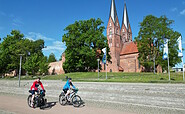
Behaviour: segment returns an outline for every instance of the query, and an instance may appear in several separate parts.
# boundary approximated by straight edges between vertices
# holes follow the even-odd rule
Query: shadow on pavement
[[[57,102],[50,102],[46,103],[46,105],[39,108],[45,110],[47,109],[51,109],[54,105],[55,106]]]

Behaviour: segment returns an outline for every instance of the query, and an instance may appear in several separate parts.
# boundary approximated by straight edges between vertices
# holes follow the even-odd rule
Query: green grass
[[[120,82],[127,83],[125,82],[134,83],[185,83],[185,81],[183,81],[183,78],[182,73],[171,73],[171,81],[169,81],[169,78],[167,72],[166,74],[162,74],[144,73],[109,73],[107,74],[108,78],[106,81],[106,73],[102,73],[102,71],[99,75],[99,80],[98,77],[98,73],[92,72],[82,73],[78,72],[80,73],[70,73],[61,75],[45,76],[40,76],[42,80],[66,80],[66,76],[70,77],[74,80],[72,81],[85,82]],[[33,80],[38,77],[36,76],[23,76],[22,75],[21,80]],[[18,77],[10,78],[7,77],[3,79],[16,80],[18,80]]]

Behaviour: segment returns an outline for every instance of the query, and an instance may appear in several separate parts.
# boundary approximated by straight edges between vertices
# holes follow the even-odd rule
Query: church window
[[[112,47],[112,43],[109,43],[109,47]]]
[[[110,22],[109,26],[111,27],[112,25]]]
[[[131,38],[129,34],[129,41],[131,41]]]
[[[119,47],[119,42],[117,38],[117,41],[116,46]]]
[[[118,27],[118,22],[117,25]]]
[[[109,30],[109,35],[112,35],[112,29]]]
[[[112,43],[112,39],[110,39],[109,42]]]
[[[112,39],[109,39],[109,47],[112,47]]]
[[[122,32],[125,32],[125,29],[123,28]]]
[[[117,27],[116,32],[118,35],[118,29]]]

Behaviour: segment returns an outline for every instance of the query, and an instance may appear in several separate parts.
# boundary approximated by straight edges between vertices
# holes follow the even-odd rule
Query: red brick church
[[[107,71],[110,72],[140,72],[141,70],[139,63],[138,57],[139,53],[137,47],[137,46],[132,40],[132,32],[129,20],[128,15],[126,4],[124,4],[124,8],[122,21],[120,24],[118,18],[115,4],[115,0],[112,0],[111,5],[109,19],[107,27],[107,37],[110,50],[111,59],[111,63],[109,62],[107,62]],[[102,68],[104,68],[103,66],[102,64]],[[120,26],[121,23],[121,28]]]
[[[141,72],[141,66],[140,68],[138,57],[139,53],[137,47],[137,46],[132,40],[132,32],[128,16],[127,8],[126,7],[126,3],[124,6],[123,16],[122,20],[121,27],[119,22],[116,9],[115,2],[116,1],[112,0],[111,3],[111,5],[109,19],[107,27],[107,37],[110,50],[111,59],[111,63],[109,62],[107,62],[107,72]],[[50,65],[49,74],[55,73],[53,74],[63,74],[64,72],[64,71],[62,67],[63,63],[65,60],[65,54],[63,54],[63,58],[62,61],[51,63],[50,62],[49,67]],[[104,66],[102,63],[103,72],[105,72],[104,67]]]

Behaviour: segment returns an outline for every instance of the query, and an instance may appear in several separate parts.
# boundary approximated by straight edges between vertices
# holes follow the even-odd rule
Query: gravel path
[[[81,96],[87,106],[93,106],[102,108],[113,109],[125,112],[130,112],[144,114],[151,114],[162,113],[167,114],[165,113],[172,114],[184,114],[185,112],[185,85],[183,84],[158,84],[126,83],[93,83],[77,82],[79,83],[74,83],[74,84],[79,90],[78,94]],[[21,86],[19,89],[18,85],[18,81],[10,81],[0,80],[0,92],[1,94],[24,95],[24,96],[29,94],[28,91],[33,81],[21,81]],[[43,83],[46,90],[46,96],[55,100],[58,100],[58,95],[59,95],[61,91],[61,87],[66,83],[62,81],[45,81],[45,80],[41,82]]]

